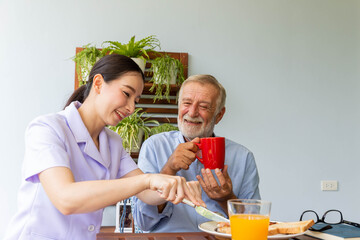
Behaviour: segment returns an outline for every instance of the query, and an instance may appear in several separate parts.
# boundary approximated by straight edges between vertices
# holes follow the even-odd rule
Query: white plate
[[[210,222],[205,222],[201,224],[198,225],[198,228],[203,231],[213,235],[225,238],[227,238],[231,239],[231,234],[227,234],[218,232],[216,231],[217,223],[218,222],[212,221],[208,221]],[[280,234],[269,236],[268,235],[268,239],[274,239],[272,240],[283,239],[287,239],[295,237],[300,236],[306,233],[307,232],[302,232],[304,233],[294,234],[287,234],[289,235]]]

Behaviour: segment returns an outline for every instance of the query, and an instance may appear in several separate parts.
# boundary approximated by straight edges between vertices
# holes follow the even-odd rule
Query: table
[[[214,236],[204,232],[181,232],[179,233],[99,233],[97,236],[97,240],[219,240]]]
[[[116,233],[105,232],[97,234],[97,240],[228,240],[230,239],[216,237],[213,235],[203,232],[191,232],[169,233]],[[308,236],[301,236],[296,238],[292,238],[292,240],[315,240],[315,238]]]

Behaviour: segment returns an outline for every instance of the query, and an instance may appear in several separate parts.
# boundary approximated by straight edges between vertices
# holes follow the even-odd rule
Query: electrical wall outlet
[[[322,180],[321,183],[321,190],[324,191],[337,191],[338,189],[338,181],[334,180]]]

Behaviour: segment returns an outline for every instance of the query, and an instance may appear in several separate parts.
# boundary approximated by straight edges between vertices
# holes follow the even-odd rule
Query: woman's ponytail
[[[78,102],[83,103],[85,99],[85,94],[84,94],[87,88],[87,86],[86,85],[82,85],[82,86],[76,89],[67,101],[65,105],[64,109],[72,103],[70,102],[76,101],[80,101]]]

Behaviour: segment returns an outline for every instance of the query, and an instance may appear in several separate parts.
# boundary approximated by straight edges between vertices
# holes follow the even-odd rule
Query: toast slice
[[[310,228],[314,223],[314,221],[312,220],[306,220],[308,221],[290,222],[284,222],[278,223],[274,222],[270,222],[268,230],[268,234],[269,236],[279,234],[296,234],[304,232]],[[216,231],[221,232],[219,233],[231,234],[231,232],[230,223],[226,222],[218,222],[217,226]]]
[[[231,234],[231,232],[230,223],[228,222],[218,222],[217,225],[216,231],[221,232],[219,233]]]
[[[304,232],[310,228],[314,223],[314,222],[312,219],[310,220],[295,222],[283,222],[274,224],[269,226],[268,235],[283,234],[296,234]]]

